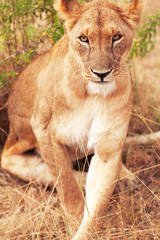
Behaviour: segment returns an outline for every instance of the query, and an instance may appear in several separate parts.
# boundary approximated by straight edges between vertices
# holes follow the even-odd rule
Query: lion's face
[[[81,5],[75,0],[59,0],[56,4],[56,8],[60,13],[65,22],[65,23],[70,41],[70,51],[77,61],[81,66],[82,75],[89,93],[101,93],[106,96],[111,93],[117,88],[122,88],[123,78],[123,74],[126,70],[124,62],[131,47],[134,30],[139,22],[142,6],[142,0],[136,0],[130,1],[127,6],[122,8],[103,0],[96,0]],[[73,66],[71,67],[75,68],[78,66]]]
[[[78,59],[81,62],[83,75],[89,81],[97,83],[107,83],[112,81],[114,75],[117,75],[119,71],[121,63],[123,62],[127,55],[131,47],[132,41],[133,32],[127,23],[123,21],[117,11],[109,8],[105,5],[100,5],[96,4],[90,5],[90,7],[82,13],[80,17],[79,17],[69,33],[70,41],[70,47],[73,53]]]

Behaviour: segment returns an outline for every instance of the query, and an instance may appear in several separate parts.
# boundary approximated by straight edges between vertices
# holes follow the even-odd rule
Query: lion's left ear
[[[76,18],[81,14],[81,11],[83,7],[84,6],[80,4],[75,0],[56,0],[55,4],[54,5],[55,10],[60,14],[61,18],[65,20],[65,24],[67,29],[70,30],[70,29],[74,23]]]
[[[140,20],[142,10],[143,6],[143,0],[132,0],[131,2],[125,10],[125,13],[127,17],[129,24],[133,27],[131,28],[135,28],[138,24]]]

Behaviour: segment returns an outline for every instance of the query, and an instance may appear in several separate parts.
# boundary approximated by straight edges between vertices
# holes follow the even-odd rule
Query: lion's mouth
[[[108,84],[112,82],[111,80],[103,80],[95,81],[91,80],[92,82],[98,84],[103,85],[104,84]]]

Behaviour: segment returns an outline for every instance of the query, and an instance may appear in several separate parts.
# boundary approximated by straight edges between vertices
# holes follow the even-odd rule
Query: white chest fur
[[[111,80],[108,83],[104,84],[97,84],[90,81],[89,82],[87,86],[87,89],[88,93],[92,95],[93,94],[98,94],[104,96],[102,97],[106,97],[106,96],[111,94],[115,89],[116,88],[116,84],[115,81]]]
[[[98,140],[101,133],[106,132],[109,127],[108,121],[108,117],[106,105],[103,101],[98,101],[98,99],[94,98],[88,100],[81,105],[77,106],[77,108],[75,108],[74,112],[68,112],[67,115],[61,117],[58,121],[56,125],[56,131],[58,134],[58,138],[62,139],[63,142],[67,145],[71,145],[79,147],[82,151],[85,149],[89,150],[94,148]]]

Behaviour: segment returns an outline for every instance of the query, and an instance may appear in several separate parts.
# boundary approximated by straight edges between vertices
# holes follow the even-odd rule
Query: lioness
[[[26,67],[13,86],[8,101],[9,105],[8,109],[10,124],[10,132],[2,154],[2,167],[9,172],[26,180],[35,179],[43,183],[57,182],[56,187],[66,214],[81,224],[73,240],[93,239],[92,233],[101,225],[103,217],[121,170],[125,170],[121,162],[122,151],[126,136],[132,107],[132,87],[130,74],[125,61],[132,44],[133,33],[140,19],[141,7],[142,0],[134,0],[124,9],[102,0],[96,0],[82,5],[74,0],[57,0],[56,7],[65,21],[67,33],[50,51],[39,57]],[[72,169],[71,161],[94,152],[86,182],[86,201],[83,195]],[[37,149],[39,154],[25,153],[31,149]]]

